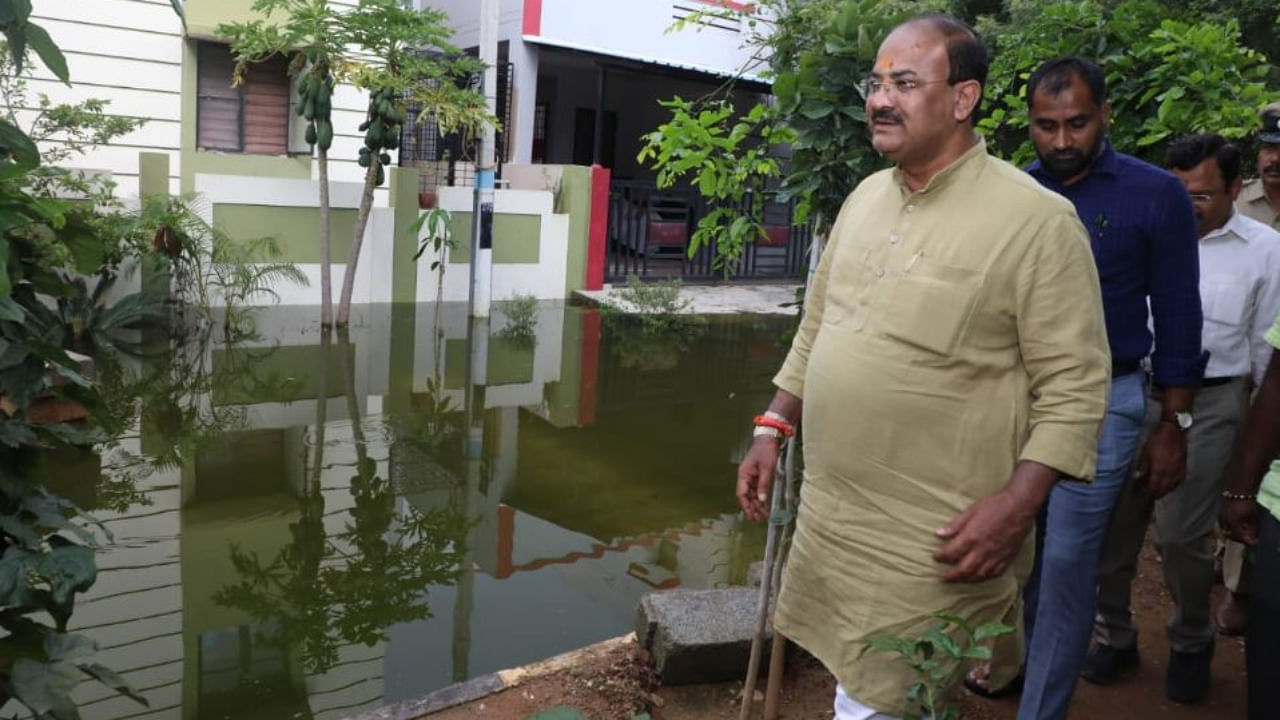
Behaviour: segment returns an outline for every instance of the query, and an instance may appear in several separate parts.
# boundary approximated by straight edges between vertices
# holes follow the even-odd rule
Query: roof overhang
[[[599,47],[553,39],[535,35],[523,35],[522,39],[526,42],[549,47],[580,52],[614,59],[664,67],[720,78],[736,78],[747,83],[760,85],[766,93],[771,86],[771,81],[757,74],[735,72],[713,67],[669,61],[640,55],[623,53]]]

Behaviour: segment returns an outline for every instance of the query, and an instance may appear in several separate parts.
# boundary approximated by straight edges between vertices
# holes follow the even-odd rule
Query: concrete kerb
[[[405,701],[347,717],[346,720],[415,720],[452,707],[482,699],[534,679],[561,672],[630,644],[634,644],[636,640],[634,632],[623,636],[604,641],[524,666],[495,672],[442,688],[423,697]]]
[[[786,303],[794,303],[799,284],[791,283],[770,284],[694,285],[683,285],[680,289],[680,299],[688,301],[687,314],[712,315],[767,314],[772,315],[795,315],[799,312],[795,306],[783,307]],[[575,291],[576,296],[596,305],[609,305],[629,314],[641,311],[624,300],[623,287],[606,285],[604,289],[594,291],[582,290]]]

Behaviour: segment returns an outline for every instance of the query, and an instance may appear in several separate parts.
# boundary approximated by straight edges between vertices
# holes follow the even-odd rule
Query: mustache
[[[1272,163],[1265,166],[1261,169],[1261,172],[1269,174],[1272,173],[1280,173],[1280,162]]]
[[[883,122],[901,125],[903,121],[900,115],[889,108],[881,108],[874,111],[871,117],[872,122]]]

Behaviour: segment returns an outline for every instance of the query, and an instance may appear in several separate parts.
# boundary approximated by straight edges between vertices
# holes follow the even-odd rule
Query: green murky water
[[[275,308],[258,316],[259,338],[230,345],[173,344],[161,355],[123,362],[107,383],[119,404],[136,403],[134,427],[100,455],[56,456],[49,464],[52,484],[104,520],[117,541],[99,555],[99,580],[77,607],[71,627],[100,641],[102,662],[124,674],[151,702],[148,711],[96,684],[84,683],[74,692],[85,718],[336,718],[430,692],[454,682],[552,655],[630,631],[638,598],[658,587],[723,587],[744,582],[747,564],[761,555],[761,532],[738,522],[731,491],[736,463],[749,440],[747,419],[768,401],[790,318],[712,319],[679,333],[649,333],[583,308],[545,303],[521,329],[497,307],[489,327],[472,327],[464,306],[373,307],[364,312],[347,341],[321,339],[310,308]]]

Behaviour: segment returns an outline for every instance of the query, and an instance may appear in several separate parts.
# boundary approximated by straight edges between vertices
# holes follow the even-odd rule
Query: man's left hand
[[[1007,488],[973,504],[954,520],[937,531],[938,537],[948,542],[933,555],[936,561],[955,566],[941,576],[948,582],[980,582],[1000,575],[1018,554],[1027,535],[1033,526],[1037,506],[1029,508],[1027,498]]]
[[[1141,451],[1136,475],[1139,479],[1144,479],[1152,496],[1158,499],[1177,487],[1184,480],[1186,473],[1187,446],[1186,433],[1170,422],[1161,422],[1149,435]]]

